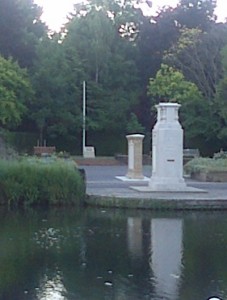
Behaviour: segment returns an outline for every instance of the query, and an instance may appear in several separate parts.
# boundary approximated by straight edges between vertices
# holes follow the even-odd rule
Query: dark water
[[[227,300],[227,212],[199,213],[157,213],[145,211],[108,210],[101,209],[97,210],[89,209],[79,212],[61,209],[50,211],[30,211],[16,212],[0,211],[0,298],[5,300],[28,299],[52,300],[71,299],[100,300],[104,299],[131,300],[137,299],[172,300],[204,300],[215,294]]]

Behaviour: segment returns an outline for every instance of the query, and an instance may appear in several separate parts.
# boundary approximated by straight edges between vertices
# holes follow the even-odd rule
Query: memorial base
[[[185,182],[183,178],[179,178],[161,177],[151,177],[149,184],[149,188],[152,190],[163,191],[167,190],[180,191],[185,190],[187,187]]]
[[[143,179],[144,177],[142,173],[140,172],[130,171],[130,169],[126,175],[127,178],[130,179]]]
[[[205,190],[192,187],[184,186],[165,186],[161,185],[153,187],[149,186],[131,186],[130,188],[140,192],[164,192],[183,193],[207,193],[207,191]]]
[[[142,177],[138,178],[129,178],[126,176],[116,176],[116,178],[124,182],[147,182],[151,179],[149,178],[144,176],[141,178]]]
[[[195,188],[186,186],[187,187],[182,188],[178,188],[177,190],[169,188],[169,189],[165,187],[166,188],[162,189],[159,187],[160,189],[155,189],[155,190],[148,186],[130,186],[130,188],[136,191],[144,193],[207,193],[207,191],[200,189]]]

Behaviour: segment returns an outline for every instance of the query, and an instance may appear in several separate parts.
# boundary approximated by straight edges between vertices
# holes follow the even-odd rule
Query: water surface
[[[158,213],[147,211],[92,209],[77,211],[73,209],[41,210],[35,210],[12,212],[0,209],[0,299],[59,300],[65,299],[98,300],[106,299],[127,300],[147,299],[158,300],[179,300],[206,299],[212,295],[217,295],[227,300],[227,212],[216,212]]]

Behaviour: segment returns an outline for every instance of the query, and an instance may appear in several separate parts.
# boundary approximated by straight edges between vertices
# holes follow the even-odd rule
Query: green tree
[[[225,142],[227,137],[227,86],[227,46],[226,46],[221,50],[222,56],[223,73],[223,77],[220,81],[217,86],[217,91],[215,99],[215,104],[217,112],[220,118],[219,130],[218,131],[218,136],[223,142],[223,147],[227,147],[227,142]]]
[[[225,27],[221,25],[215,25],[209,32],[204,33],[200,29],[194,28],[191,29],[185,28],[181,30],[181,34],[177,42],[166,53],[164,57],[164,62],[180,70],[188,80],[194,82],[207,100],[212,101],[214,98],[216,91],[216,86],[222,75],[222,65],[220,52],[226,42],[227,32]]]
[[[222,49],[221,51],[222,63],[224,74],[224,76],[227,76],[227,43]]]
[[[127,128],[127,134],[131,134],[140,133],[140,134],[144,133],[145,129],[140,123],[138,120],[138,118],[135,113],[131,113],[130,116],[129,123],[128,121]]]
[[[191,73],[186,69],[192,62],[187,59],[186,54],[181,61],[182,66],[186,68],[180,68],[179,64],[164,60],[163,57],[169,49],[174,49],[171,53],[176,54],[174,52],[178,40],[181,35],[181,30],[187,28],[200,30],[203,32],[211,28],[214,23],[215,17],[214,15],[215,1],[211,0],[183,0],[175,8],[171,7],[162,7],[156,16],[143,18],[139,28],[136,41],[138,52],[137,66],[140,74],[142,91],[140,98],[140,103],[139,110],[142,117],[142,122],[148,129],[155,120],[155,116],[151,114],[149,108],[150,102],[147,96],[147,86],[150,77],[155,77],[156,72],[159,70],[162,62],[166,63],[182,71],[186,79],[197,84]],[[219,44],[212,43],[212,37],[210,40],[210,45],[207,45],[207,49],[212,46],[215,54],[215,47],[217,48]],[[205,51],[204,63],[207,63],[206,58],[210,56]],[[217,38],[214,33],[214,39],[216,42]],[[211,59],[208,63],[212,64],[213,60]],[[201,56],[203,51],[201,48]],[[212,75],[212,71],[208,74]],[[217,65],[217,70],[220,70]]]
[[[152,104],[158,101],[176,101],[182,105],[180,112],[181,120],[183,126],[185,130],[185,142],[188,147],[192,145],[195,147],[201,148],[201,152],[205,154],[204,150],[211,141],[214,141],[217,133],[218,121],[213,113],[214,105],[205,100],[201,93],[195,84],[186,80],[181,72],[169,66],[162,64],[160,69],[157,73],[156,77],[150,80],[150,83],[148,87],[148,92],[151,97],[152,95]]]
[[[84,79],[87,83],[87,128],[98,130],[110,130],[119,131],[126,127],[127,121],[127,117],[130,111],[137,100],[138,81],[136,65],[133,56],[135,49],[132,42],[122,36],[115,25],[114,20],[109,16],[107,11],[93,7],[83,15],[76,14],[68,23],[66,29],[67,34],[62,42],[65,49],[75,49],[81,62],[84,71],[86,75]]]
[[[81,119],[81,105],[82,99],[81,94],[83,73],[76,52],[72,49],[64,49],[63,45],[59,42],[59,35],[54,35],[51,40],[48,38],[41,43],[38,49],[38,56],[34,67],[33,84],[36,92],[35,94],[36,100],[30,108],[30,116],[34,121],[40,133],[40,141],[42,144],[43,138],[53,137],[63,137],[69,139],[80,131],[82,122]]]
[[[101,11],[97,11],[93,9],[85,16],[79,18],[75,16],[67,26],[67,35],[63,43],[67,44],[71,47],[75,46],[78,53],[84,63],[85,71],[89,75],[91,79],[97,83],[102,79],[99,77],[105,77],[106,69],[111,56],[111,47],[113,43],[114,36],[113,29],[110,18],[109,18]]]
[[[26,112],[28,103],[32,100],[33,92],[26,70],[20,68],[18,64],[11,59],[7,60],[0,56],[0,119],[1,125],[7,128],[15,127],[17,125],[21,122],[22,117]]]
[[[40,19],[42,12],[41,8],[36,5],[33,0],[0,0],[0,54],[6,58],[11,56],[19,62],[20,66],[24,67],[28,67],[32,65],[34,59],[36,54],[36,47],[40,40],[45,34],[47,30],[46,26],[42,23]]]
[[[173,68],[168,66],[169,65],[162,64],[160,69],[157,73],[155,78],[151,78],[148,89],[148,94],[151,96],[156,96],[160,100],[164,102],[175,101],[181,103],[187,102],[192,99],[197,99],[201,98],[201,94],[195,84],[186,80],[181,72]]]
[[[216,17],[214,13],[216,6],[216,0],[180,0],[179,4],[175,10],[176,19],[178,23],[182,27],[186,27],[191,29],[193,28],[197,28],[203,31],[207,31],[214,22],[216,19]]]

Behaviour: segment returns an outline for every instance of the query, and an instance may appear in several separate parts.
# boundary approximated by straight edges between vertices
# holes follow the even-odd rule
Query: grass
[[[40,159],[32,157],[29,157],[18,160],[12,160],[8,161],[4,160],[0,160],[0,201],[4,204],[6,203],[11,206],[26,205],[79,205],[85,194],[85,184],[76,165],[73,161],[54,158]]]

